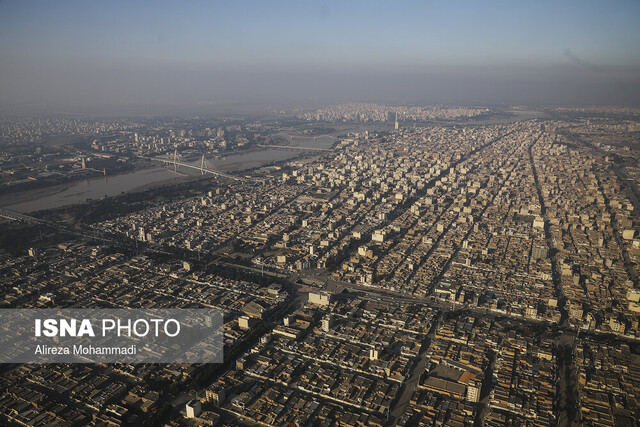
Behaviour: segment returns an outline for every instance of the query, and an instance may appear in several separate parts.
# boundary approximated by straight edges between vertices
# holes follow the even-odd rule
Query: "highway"
[[[0,217],[12,220],[22,221],[26,222],[37,223],[45,222],[45,221],[16,212],[6,209],[0,208]]]
[[[85,238],[104,241],[113,241],[112,237],[106,237],[100,234],[70,229],[64,225],[54,222],[34,217],[9,210],[0,208],[0,217],[15,221],[19,221],[24,222],[43,225],[56,229],[57,231]]]

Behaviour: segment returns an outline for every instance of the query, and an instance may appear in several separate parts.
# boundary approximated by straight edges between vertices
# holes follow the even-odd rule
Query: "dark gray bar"
[[[0,363],[219,363],[223,361],[223,310],[217,309],[0,309]]]

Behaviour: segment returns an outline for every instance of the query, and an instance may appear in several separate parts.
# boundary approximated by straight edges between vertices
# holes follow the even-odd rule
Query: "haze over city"
[[[634,1],[130,1],[0,1],[0,425],[22,426],[427,427],[522,427],[638,426],[640,403],[640,2]]]
[[[174,106],[254,104],[303,104],[346,102],[378,102],[436,104],[611,104],[638,105],[640,97],[640,4],[636,1],[573,1],[407,2],[358,1],[192,2],[0,1],[0,95],[2,112],[75,112],[107,110],[116,106]]]

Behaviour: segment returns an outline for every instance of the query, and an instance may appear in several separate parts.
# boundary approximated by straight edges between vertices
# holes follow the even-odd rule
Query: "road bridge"
[[[0,217],[12,220],[27,222],[36,223],[40,223],[44,221],[36,218],[6,209],[0,208]]]
[[[207,173],[237,181],[245,182],[251,180],[249,179],[226,173],[216,170],[208,168],[204,166],[204,156],[200,166],[195,165],[183,162],[177,160],[177,156],[175,154],[173,159],[158,157],[148,157],[138,156],[141,158],[158,162],[174,166],[174,170],[177,170],[177,166],[189,168],[201,171],[203,174]]]
[[[31,216],[6,209],[0,208],[0,217],[16,221],[26,222],[28,223],[44,225],[55,229],[60,232],[77,236],[90,239],[106,241],[114,241],[110,236],[106,236],[95,232],[91,232],[71,229],[65,225],[55,222]]]
[[[324,151],[329,152],[334,150],[327,148],[302,147],[298,146],[275,145],[273,145],[257,144],[259,147],[268,148],[286,149],[297,150],[318,151]]]

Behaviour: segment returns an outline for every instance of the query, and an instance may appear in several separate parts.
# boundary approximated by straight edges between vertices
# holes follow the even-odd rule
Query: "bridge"
[[[66,226],[56,222],[38,218],[2,208],[0,208],[0,217],[15,221],[44,225],[55,229],[60,232],[94,240],[101,240],[104,242],[113,240],[110,236],[106,236],[95,232],[82,231],[71,229]]]
[[[178,160],[177,152],[174,152],[174,158],[151,157],[137,156],[140,158],[160,162],[165,164],[174,166],[174,171],[177,171],[177,166],[199,170],[203,174],[207,173],[237,181],[245,182],[250,180],[246,178],[241,177],[229,174],[213,169],[207,168],[205,159],[203,154],[201,161],[201,165],[199,166],[179,161]]]
[[[38,219],[33,217],[9,210],[0,208],[0,217],[12,220],[19,221],[34,223],[44,223],[48,221]]]
[[[270,148],[286,149],[297,150],[320,151],[324,151],[329,152],[334,150],[327,148],[302,147],[298,146],[291,146],[273,145],[257,144],[259,147]]]

